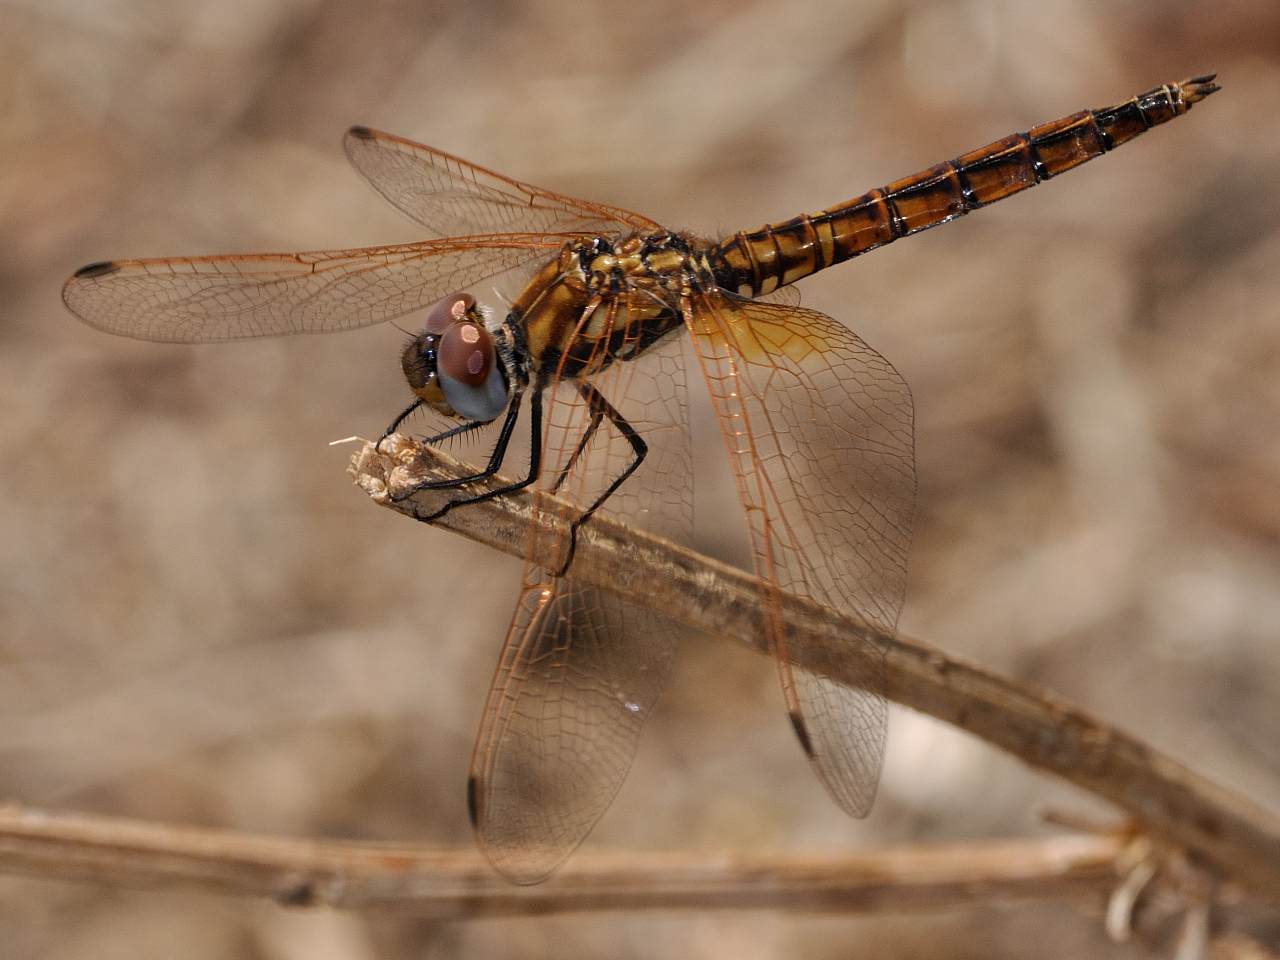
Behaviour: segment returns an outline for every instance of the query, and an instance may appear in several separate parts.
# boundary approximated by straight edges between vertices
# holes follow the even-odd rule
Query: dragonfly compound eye
[[[475,308],[475,299],[469,293],[459,292],[443,298],[435,303],[428,311],[425,326],[428,333],[442,334],[452,325],[466,318]]]
[[[483,327],[468,320],[452,324],[441,337],[437,353],[437,376],[446,400],[460,415],[473,420],[489,420],[497,416],[505,407],[507,398],[507,380],[501,364],[497,362],[493,335]]]
[[[440,375],[469,387],[476,387],[482,385],[494,364],[495,356],[493,337],[484,328],[468,321],[452,325],[441,337],[437,355],[437,370]]]

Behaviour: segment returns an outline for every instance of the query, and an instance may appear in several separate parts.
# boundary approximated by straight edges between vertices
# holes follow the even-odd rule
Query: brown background
[[[673,226],[722,233],[818,208],[1030,125],[1197,72],[1220,70],[1226,90],[1182,120],[1044,188],[805,282],[805,303],[846,321],[897,365],[916,395],[921,509],[903,630],[1008,675],[1044,684],[1274,809],[1280,806],[1280,594],[1280,111],[1280,7],[1270,0],[932,3],[363,4],[302,0],[9,3],[0,14],[0,795],[25,804],[304,835],[466,844],[463,773],[519,569],[515,561],[373,508],[349,485],[334,437],[376,434],[404,402],[395,329],[194,349],[115,340],[79,325],[60,307],[58,285],[81,262],[109,257],[328,247],[413,239],[420,235],[348,170],[337,140],[353,121],[392,130],[552,188],[637,209]],[[1096,919],[1053,906],[862,918],[697,913],[436,924],[400,917],[314,912],[165,891],[138,893],[0,877],[0,957],[342,958],[480,955],[755,957],[1141,956],[1103,941]],[[771,666],[716,639],[691,639],[622,794],[588,843],[649,849],[836,850],[936,839],[1035,834],[1044,806],[1105,815],[1094,802],[935,722],[895,710],[880,802],[867,822],[845,820],[809,773],[781,711]],[[702,545],[714,548],[720,487],[699,491]]]

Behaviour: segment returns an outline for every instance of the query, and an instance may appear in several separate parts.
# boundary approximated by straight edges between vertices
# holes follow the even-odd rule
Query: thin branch
[[[861,632],[887,648],[888,696],[894,701],[947,722],[1009,752],[1032,766],[1055,774],[1117,804],[1154,837],[1189,851],[1217,874],[1242,883],[1259,896],[1280,903],[1280,817],[1198,775],[1163,754],[1036,687],[1003,679],[906,637],[886,635],[861,622],[796,598],[787,598],[788,648],[801,665],[814,658],[828,668],[839,660],[822,652],[842,648],[841,639]],[[602,589],[616,591],[679,622],[763,652],[759,583],[746,573],[598,515],[580,531],[573,575]],[[453,458],[397,435],[383,442],[381,455],[369,444],[352,459],[355,481],[377,502],[417,519],[431,514],[451,496],[448,491],[421,491],[397,504],[388,498],[388,485],[396,492],[417,481],[459,476],[465,468]],[[438,525],[510,554],[521,556],[539,493],[520,492],[446,514]],[[538,517],[573,515],[561,504]],[[555,569],[563,558],[544,558]],[[833,679],[856,684],[852,675]],[[489,488],[476,483],[469,493]]]
[[[1116,865],[1127,841],[1118,835],[1080,835],[819,856],[581,851],[544,884],[520,887],[503,880],[477,852],[258,836],[227,831],[80,815],[62,815],[0,807],[0,867],[9,872],[139,887],[180,886],[225,894],[268,897],[287,905],[404,909],[435,918],[454,919],[576,911],[660,909],[771,909],[850,912],[941,908],[1013,899],[1088,899],[1099,905],[1116,881]]]

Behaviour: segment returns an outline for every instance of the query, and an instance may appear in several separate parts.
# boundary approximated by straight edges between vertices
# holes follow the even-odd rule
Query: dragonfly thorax
[[[676,292],[699,275],[699,264],[705,264],[705,255],[696,248],[697,240],[678,233],[659,233],[646,235],[634,234],[615,241],[598,237],[589,244],[572,250],[580,266],[586,287],[590,293],[622,292],[627,289],[655,289]]]
[[[604,236],[567,243],[558,257],[536,274],[513,304],[509,321],[522,331],[529,370],[544,380],[590,377],[617,361],[632,360],[683,324],[682,300],[693,289],[714,282],[707,265],[706,243],[679,233],[664,232],[615,238]]]

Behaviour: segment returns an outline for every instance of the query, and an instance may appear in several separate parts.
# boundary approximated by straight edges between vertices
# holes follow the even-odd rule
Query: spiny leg
[[[380,444],[395,432],[402,422],[422,405],[423,400],[418,398],[398,415],[386,429],[375,445],[375,450],[380,451]]]
[[[476,430],[488,425],[491,421],[470,421],[433,435],[421,438],[421,442],[428,445],[433,445],[450,438]],[[419,399],[402,411],[381,436],[374,449],[380,449],[380,444],[391,435],[408,416],[423,404],[423,400]]]
[[[597,406],[593,405],[589,424],[579,441],[573,453],[550,489],[551,494],[557,493],[561,487],[595,433],[603,419],[605,413]]]
[[[393,502],[401,502],[420,490],[451,488],[486,479],[496,473],[504,458],[519,415],[523,391],[523,387],[517,387],[513,394],[500,432],[485,468],[469,476],[422,482],[392,497]],[[434,442],[470,429],[477,429],[493,421],[473,421],[428,440]],[[447,509],[443,510],[426,519],[434,519]],[[471,502],[467,500],[460,500],[453,503]]]
[[[422,438],[422,444],[433,445],[450,438],[483,428],[493,422],[477,420],[468,422],[434,435]]]
[[[569,547],[565,561],[556,575],[564,577],[575,555],[577,533],[582,526],[639,467],[647,455],[648,447],[645,441],[615,407],[592,385],[581,380],[577,385],[577,389],[592,411],[592,422],[574,454],[574,460],[584,447],[602,418],[606,416],[633,448],[634,459],[610,484],[608,488],[581,514],[570,524]]]
[[[472,496],[451,500],[436,512],[426,517],[416,518],[424,522],[434,522],[453,508],[486,501],[502,495],[520,490],[530,485],[537,479],[541,466],[542,432],[542,385],[535,385],[531,399],[530,414],[531,444],[528,474],[522,479],[498,488]],[[499,440],[500,452],[496,446],[494,457],[487,469],[473,476],[453,481],[439,481],[421,485],[414,489],[437,488],[462,485],[473,480],[484,479],[496,472],[505,453],[515,421],[515,413],[509,413]],[[523,391],[518,391],[512,400],[512,410],[517,409]]]

